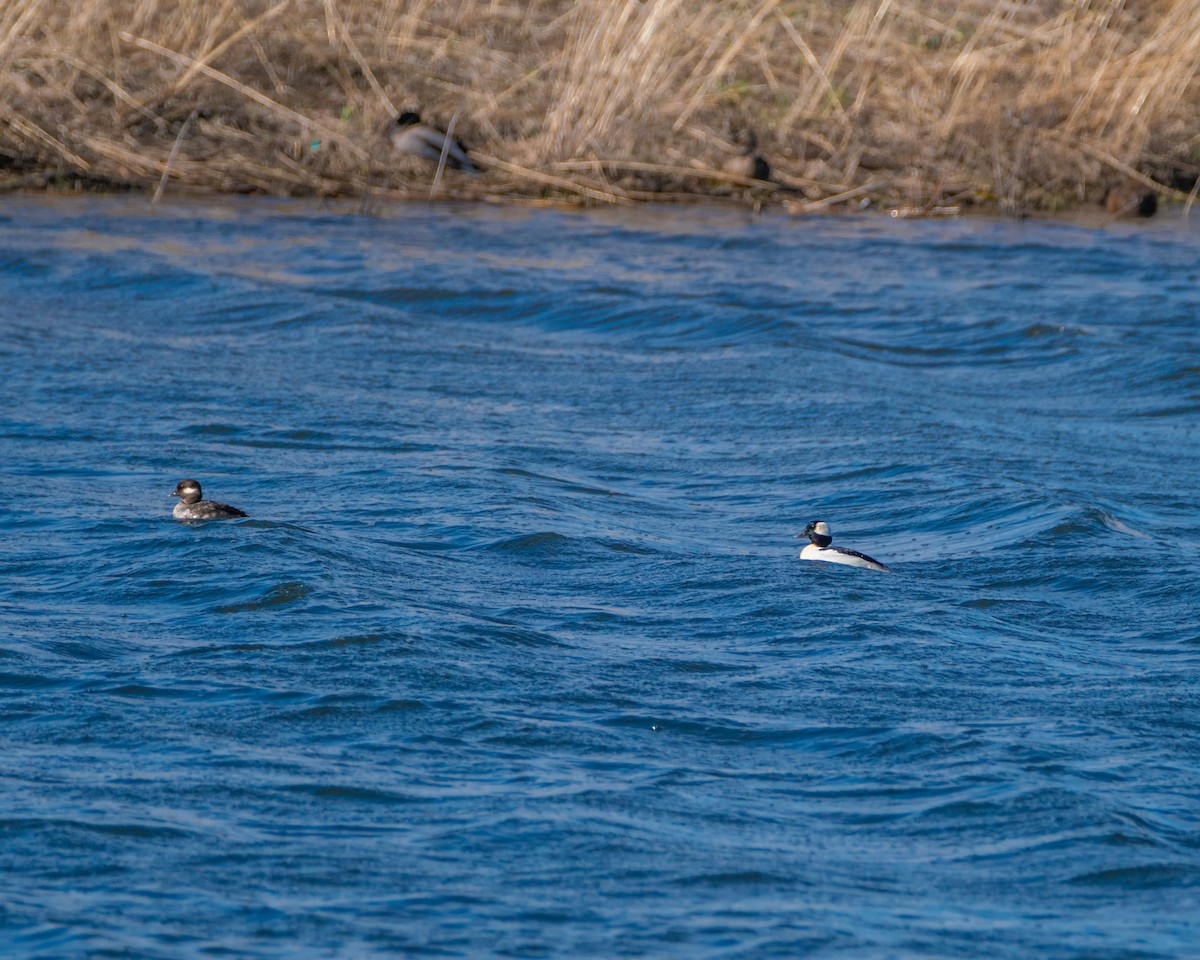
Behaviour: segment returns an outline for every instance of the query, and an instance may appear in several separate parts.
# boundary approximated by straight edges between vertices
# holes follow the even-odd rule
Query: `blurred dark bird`
[[[743,145],[743,152],[738,156],[728,160],[722,165],[723,172],[736,176],[759,180],[770,180],[770,168],[768,162],[757,151],[757,135],[752,131],[748,131],[736,139]]]
[[[396,119],[396,128],[391,137],[394,148],[399,153],[418,157],[436,163],[440,161],[444,149],[448,168],[475,174],[482,172],[481,168],[470,159],[466,147],[461,141],[448,137],[445,131],[423,122],[417,112],[404,112]]]
[[[1143,184],[1128,177],[1114,179],[1109,183],[1102,201],[1107,212],[1112,216],[1133,216],[1150,217],[1156,213],[1158,204],[1157,194]]]

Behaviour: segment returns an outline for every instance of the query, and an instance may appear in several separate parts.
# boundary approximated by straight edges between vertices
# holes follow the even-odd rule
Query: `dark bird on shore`
[[[417,112],[404,112],[396,119],[396,127],[391,137],[393,145],[398,153],[419,157],[437,164],[445,151],[445,163],[448,168],[475,174],[482,172],[481,168],[471,160],[464,144],[457,139],[449,138],[446,132],[422,121]]]
[[[1150,217],[1156,213],[1158,204],[1157,194],[1143,184],[1131,178],[1116,178],[1109,183],[1102,201],[1107,212],[1113,217],[1124,216]]]
[[[180,502],[174,506],[173,517],[182,520],[199,520],[243,518],[249,516],[243,510],[219,502],[202,499],[202,491],[199,482],[193,479],[180,480],[171,496],[180,498]]]
[[[736,176],[765,181],[770,179],[770,168],[768,162],[757,150],[758,145],[757,136],[753,131],[748,131],[736,139],[743,147],[743,152],[738,156],[730,159],[723,164],[723,172]]]

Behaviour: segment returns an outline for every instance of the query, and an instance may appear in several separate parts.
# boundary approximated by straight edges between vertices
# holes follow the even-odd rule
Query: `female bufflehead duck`
[[[249,515],[238,508],[214,501],[201,499],[202,495],[201,487],[198,481],[191,479],[180,480],[172,496],[180,497],[180,502],[174,506],[173,515],[176,519],[189,520],[228,519],[247,517]]]
[[[822,521],[808,523],[804,533],[811,542],[804,547],[800,555],[801,559],[832,562],[885,572],[891,572],[889,567],[859,552],[844,548],[831,546],[832,538],[829,525]]]
[[[391,138],[395,150],[399,153],[416,156],[436,163],[440,162],[444,148],[447,168],[475,174],[483,171],[469,158],[466,146],[456,139],[448,138],[447,133],[434,126],[423,122],[416,112],[404,112],[396,119],[396,128]]]

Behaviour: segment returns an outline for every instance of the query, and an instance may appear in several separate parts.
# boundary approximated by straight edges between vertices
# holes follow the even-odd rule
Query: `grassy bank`
[[[1097,201],[1114,175],[1153,185],[1164,197],[1185,200],[1200,172],[1200,2],[1188,0],[645,0],[81,0],[10,0],[0,7],[0,189],[51,184],[377,197],[430,195],[433,165],[395,156],[387,136],[392,116],[410,108],[455,130],[488,170],[480,178],[447,172],[436,185],[441,197],[622,202],[713,194],[810,210],[813,203],[874,201],[919,209],[970,202],[1010,210],[1063,209]],[[757,185],[731,172],[754,136],[775,185]]]

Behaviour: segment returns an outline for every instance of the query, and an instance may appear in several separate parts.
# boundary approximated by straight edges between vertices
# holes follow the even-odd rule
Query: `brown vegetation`
[[[702,194],[788,202],[798,209],[834,198],[867,196],[924,210],[957,202],[1052,210],[1098,200],[1115,174],[1183,200],[1200,171],[1200,2],[1182,0],[489,0],[9,0],[0,6],[0,187],[55,182],[319,195],[428,196],[435,172],[429,162],[396,157],[386,135],[397,112],[416,108],[469,144],[487,172],[481,178],[445,172],[436,184],[440,196],[621,202]],[[729,172],[753,135],[775,182],[764,185]]]

